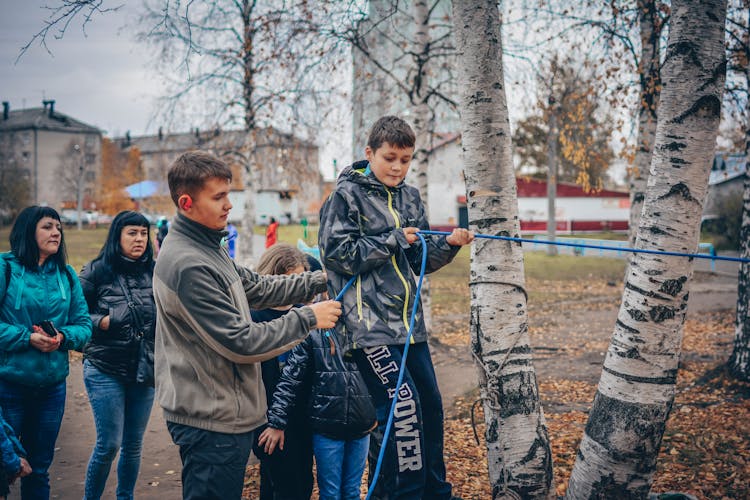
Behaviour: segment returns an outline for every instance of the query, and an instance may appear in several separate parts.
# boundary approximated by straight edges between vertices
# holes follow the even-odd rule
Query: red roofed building
[[[628,193],[623,191],[602,190],[586,193],[581,186],[565,183],[557,183],[556,211],[557,231],[564,232],[600,231],[626,231],[628,227],[630,202]],[[453,135],[444,139],[433,147],[428,175],[429,181],[429,218],[432,227],[445,229],[457,226],[468,227],[465,184],[459,135]],[[547,218],[547,181],[526,177],[517,177],[518,212],[522,232],[546,232]]]

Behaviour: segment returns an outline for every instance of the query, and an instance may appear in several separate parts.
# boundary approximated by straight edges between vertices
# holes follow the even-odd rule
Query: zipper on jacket
[[[359,322],[363,319],[363,315],[362,311],[363,309],[362,305],[361,280],[361,276],[358,274],[356,282],[356,298],[358,318]]]
[[[410,290],[409,285],[398,266],[395,255],[391,255],[391,261],[396,273],[404,286],[405,294],[402,315],[403,321],[407,331],[409,327],[408,316],[408,309]],[[394,219],[396,229],[401,228],[401,224],[399,216],[393,206],[393,199],[390,189],[386,188],[388,200],[388,208]]]

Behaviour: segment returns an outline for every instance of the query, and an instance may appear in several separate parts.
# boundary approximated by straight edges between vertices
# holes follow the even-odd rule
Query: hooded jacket
[[[79,277],[93,325],[93,331],[91,339],[84,349],[85,358],[101,371],[113,375],[126,382],[135,382],[153,385],[153,378],[138,373],[139,357],[144,357],[143,362],[153,364],[154,339],[156,318],[156,309],[153,297],[152,286],[153,267],[151,263],[128,261],[121,257],[122,261],[116,270],[111,269],[102,259],[96,259],[84,267]],[[127,286],[139,316],[140,329],[136,328],[136,323],[122,285]],[[99,322],[108,314],[110,318],[109,330],[99,329]],[[139,348],[144,341],[143,350]]]
[[[356,283],[342,297],[342,316],[336,327],[344,350],[405,343],[416,287],[413,273],[420,273],[422,250],[421,241],[409,246],[403,231],[404,226],[430,229],[417,188],[402,183],[392,188],[385,186],[371,172],[366,174],[367,161],[359,161],[340,173],[335,190],[321,207],[320,218],[319,245],[323,264],[327,271],[329,294],[334,297],[352,276],[357,275]],[[427,235],[428,256],[426,272],[430,274],[450,262],[461,248],[447,244],[445,236]],[[413,334],[413,342],[427,341],[427,335],[420,303],[417,309]]]
[[[250,317],[250,307],[257,309],[310,301],[315,294],[325,290],[325,279],[322,272],[283,276],[263,276],[236,265],[220,242],[227,231],[212,230],[179,214],[176,218],[158,257],[154,273],[153,288],[157,309],[155,352],[155,373],[156,397],[163,409],[167,421],[217,432],[237,434],[251,431],[265,423],[266,397],[261,378],[260,362],[275,357],[299,343],[316,324],[314,312],[310,307],[295,308],[278,320],[255,324]]]
[[[6,286],[4,279],[0,279],[0,356],[0,379],[13,383],[36,387],[48,387],[65,380],[69,372],[68,351],[82,349],[91,336],[91,321],[81,287],[71,266],[62,271],[50,260],[37,269],[27,269],[11,252],[0,257],[0,276],[4,276],[4,266],[10,266],[10,279]],[[45,320],[50,320],[64,336],[63,344],[55,351],[44,353],[31,346],[29,342],[33,326]],[[66,272],[74,277],[70,280],[63,276]]]

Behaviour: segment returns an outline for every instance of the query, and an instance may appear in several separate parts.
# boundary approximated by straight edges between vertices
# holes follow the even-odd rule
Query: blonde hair
[[[306,271],[309,270],[309,264],[305,254],[296,248],[290,245],[281,243],[277,243],[264,252],[259,261],[256,269],[259,274],[270,275],[283,275],[296,268],[302,266]]]

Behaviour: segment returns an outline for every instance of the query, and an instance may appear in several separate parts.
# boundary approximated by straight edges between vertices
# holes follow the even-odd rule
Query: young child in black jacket
[[[301,408],[289,414],[286,428],[287,434],[286,446],[272,454],[266,453],[258,443],[259,434],[257,433],[253,451],[260,461],[260,500],[294,499],[303,500],[311,498],[313,487],[313,461],[312,436],[304,412],[305,404],[300,404]],[[313,269],[305,254],[289,244],[279,243],[265,251],[259,260],[256,270],[260,275],[275,275],[296,274],[309,270],[322,270],[320,265]],[[278,356],[261,363],[262,378],[268,407],[272,405],[274,393],[289,355],[288,351]],[[275,320],[285,315],[296,306],[289,305],[280,307],[250,311],[253,321],[261,323]]]
[[[313,451],[316,459],[317,479],[321,500],[359,499],[361,478],[364,471],[369,445],[369,433],[377,425],[375,409],[366,386],[353,360],[341,353],[335,332],[314,331],[300,344],[294,348],[283,364],[283,370],[275,383],[272,397],[266,378],[272,378],[269,368],[264,366],[264,383],[269,396],[268,427],[261,433],[258,443],[270,457],[278,446],[279,450],[299,449],[300,444],[293,441],[306,438],[300,432],[300,415],[304,420],[301,425],[312,430]],[[289,475],[295,467],[285,469],[288,484],[292,482]],[[275,244],[268,252],[280,246]]]

